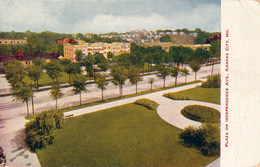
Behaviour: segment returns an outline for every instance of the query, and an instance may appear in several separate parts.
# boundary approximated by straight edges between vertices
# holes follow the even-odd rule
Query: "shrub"
[[[186,95],[178,95],[174,93],[167,93],[162,96],[175,100],[192,100],[192,98],[190,96]]]
[[[211,78],[211,76],[207,76],[207,80],[202,83],[201,86],[201,87],[208,88],[220,88],[220,74],[215,74],[217,75],[213,75]]]
[[[26,142],[30,147],[32,150],[39,149],[53,143],[54,138],[53,133],[53,131],[59,128],[62,128],[64,123],[63,114],[62,112],[55,110],[51,110],[47,111],[44,111],[36,116],[36,118],[29,122],[25,124]]]
[[[218,110],[209,107],[198,105],[188,105],[181,110],[181,114],[186,117],[193,120],[201,122],[206,122],[219,123],[220,119],[220,114]]]
[[[157,109],[157,108],[159,104],[149,99],[145,98],[142,98],[137,100],[133,103],[137,104],[142,105],[146,107],[151,110],[153,110]]]
[[[197,127],[193,127],[191,126],[185,127],[184,131],[180,134],[180,140],[181,138],[188,147],[194,146],[200,149],[202,154],[209,156],[214,155],[216,155],[220,153],[220,131],[219,124],[202,124],[201,126]]]

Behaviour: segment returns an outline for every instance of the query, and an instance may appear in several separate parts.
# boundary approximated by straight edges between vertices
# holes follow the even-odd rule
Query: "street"
[[[11,95],[6,97],[0,97],[0,120],[6,120],[27,115],[26,103],[16,102],[12,102],[13,97],[12,99]],[[34,108],[36,114],[44,110],[55,109],[55,100],[51,99],[49,94],[50,90],[35,92],[33,100],[34,100]],[[61,88],[63,95],[58,101],[58,108],[63,108],[72,106],[79,105],[79,95],[74,95],[71,91],[72,87],[65,88]],[[143,76],[143,81],[138,82],[138,92],[141,91],[150,90],[151,83],[148,83],[149,78],[154,78],[154,82],[152,86],[153,89],[163,87],[163,79],[158,78],[155,73],[151,75]],[[82,103],[91,102],[101,100],[101,90],[96,87],[95,84],[88,84],[88,93],[82,93]],[[114,86],[110,81],[109,84],[104,92],[104,99],[115,97],[119,96],[119,90],[118,86]],[[197,80],[202,79],[211,74],[211,70],[212,66],[203,66],[197,73]],[[135,85],[130,84],[128,79],[123,87],[123,95],[135,93]],[[195,79],[195,73],[186,65],[184,66],[190,71],[190,75],[187,75],[187,82],[194,81]],[[166,86],[174,85],[175,78],[167,75],[166,82]],[[178,84],[185,82],[185,76],[179,75],[177,81]],[[216,64],[214,67],[214,74],[220,73],[220,64]],[[30,115],[32,112],[32,105],[30,100],[29,105],[29,109]],[[4,90],[9,88],[8,84],[5,84]],[[4,83],[5,78],[1,77],[1,83]]]

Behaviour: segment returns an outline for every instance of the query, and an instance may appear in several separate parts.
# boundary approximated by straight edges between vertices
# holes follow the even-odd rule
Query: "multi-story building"
[[[174,44],[170,42],[164,42],[162,43],[144,43],[143,45],[151,47],[154,46],[161,46],[163,50],[166,50],[164,51],[169,52],[170,47],[173,46],[178,46],[189,47],[193,49],[194,51],[197,48],[202,48],[209,51],[211,45],[209,44],[196,44],[190,45],[192,44],[188,45],[189,44],[184,45],[186,44],[182,45]]]
[[[26,44],[27,42],[27,37],[23,38],[25,39],[0,39],[0,44]]]
[[[82,51],[83,57],[89,54],[96,55],[94,54],[100,53],[107,57],[107,53],[110,53],[108,52],[115,54],[115,55],[122,52],[130,52],[130,43],[117,42],[109,43],[86,43],[80,40],[79,40],[77,45],[68,44],[64,44],[64,57],[72,61],[76,61],[75,56],[75,52],[77,49]]]

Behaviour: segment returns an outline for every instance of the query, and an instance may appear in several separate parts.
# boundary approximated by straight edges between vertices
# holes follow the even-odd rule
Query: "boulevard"
[[[0,120],[6,120],[22,116],[25,116],[27,112],[26,107],[26,103],[12,101],[12,96],[5,97],[0,97]],[[35,92],[33,100],[34,100],[34,108],[36,114],[44,110],[55,109],[55,100],[49,97],[50,89],[45,91]],[[58,101],[58,108],[63,108],[72,106],[79,105],[79,95],[75,95],[71,92],[72,87],[60,88],[64,94]],[[152,85],[152,89],[163,87],[163,79],[158,78],[155,73],[151,75],[147,75],[142,77],[143,81],[138,82],[138,92],[148,90],[150,90],[151,85],[152,84],[148,83],[149,78],[154,78],[154,82]],[[96,87],[95,84],[88,84],[88,93],[82,93],[82,103],[86,103],[101,100],[101,90]],[[119,90],[118,86],[114,86],[110,81],[109,84],[104,92],[104,99],[112,98],[119,96]],[[197,80],[201,80],[206,78],[211,72],[212,66],[202,66],[200,70],[197,73]],[[135,94],[135,85],[130,84],[128,79],[123,87],[123,95],[130,94]],[[187,75],[187,82],[194,81],[195,77],[194,78],[195,73],[192,71],[188,65],[183,65],[189,70],[190,75]],[[166,79],[166,86],[174,85],[175,79],[169,75]],[[185,81],[185,76],[178,75],[177,84],[184,83]],[[220,64],[215,64],[213,73],[216,74],[220,73]],[[1,83],[7,83],[4,77],[0,77]],[[31,115],[32,113],[32,106],[30,100],[29,105],[29,109]],[[6,84],[4,89],[8,89],[8,84]]]

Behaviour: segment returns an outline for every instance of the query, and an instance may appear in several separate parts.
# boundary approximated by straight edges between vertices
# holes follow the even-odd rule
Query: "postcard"
[[[235,167],[260,167],[260,133],[259,92],[260,74],[259,70],[260,18],[260,0],[181,0],[28,0],[0,0],[0,153],[1,166],[17,167],[22,166],[148,166]]]

